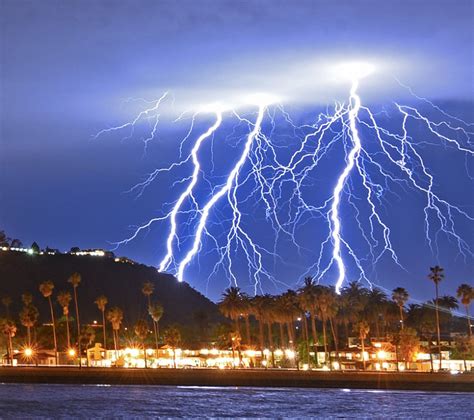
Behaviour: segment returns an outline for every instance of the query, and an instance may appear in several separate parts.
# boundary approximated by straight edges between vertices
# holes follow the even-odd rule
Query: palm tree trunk
[[[158,358],[159,341],[158,340],[159,335],[158,334],[158,323],[153,320],[153,324],[154,330],[155,339],[156,357]]]
[[[326,319],[323,317],[322,323],[323,327],[323,338],[325,357],[325,363],[329,362],[328,361],[328,351],[327,342],[326,323]]]
[[[105,308],[102,312],[102,319],[103,339],[103,344],[105,351],[107,348],[106,330],[105,317]]]
[[[403,312],[402,306],[399,306],[400,318],[401,329],[403,330],[404,329],[404,325]]]
[[[283,348],[285,347],[285,343],[284,330],[283,325],[280,321],[278,324],[279,325],[280,341],[280,348],[284,349]]]
[[[56,366],[58,363],[58,353],[57,346],[56,329],[55,320],[51,296],[48,296],[48,298],[50,309],[52,322],[53,328],[53,339],[55,356],[55,360]]]
[[[260,346],[260,350],[263,351],[264,347],[264,335],[263,326],[263,322],[262,320],[258,320],[259,328],[259,336]]]
[[[338,339],[335,327],[334,326],[334,325],[332,317],[330,317],[329,320],[332,334],[334,342],[335,350],[337,354],[338,351]]]
[[[234,322],[235,320],[235,327],[236,331],[240,336],[240,329],[239,316],[236,316]]]
[[[314,310],[310,312],[311,320],[311,326],[312,332],[313,344],[315,355],[315,362],[317,366],[319,364],[318,355],[318,345],[319,341],[317,333],[316,323],[316,319],[315,310]]]
[[[469,305],[465,305],[466,311],[467,320],[468,328],[468,336],[471,337],[472,335],[471,325],[470,318],[469,309]]]
[[[440,330],[439,313],[438,301],[439,297],[438,287],[438,283],[435,283],[436,295],[435,308],[436,316],[437,336],[437,343],[439,358],[439,370],[441,370],[442,366],[441,344]]]
[[[9,334],[8,335],[9,351],[8,349],[10,361],[11,366],[13,366],[13,349],[12,340],[12,336],[13,335]]]
[[[146,347],[145,340],[144,338],[142,345],[143,343],[144,358],[145,368],[147,368],[147,356]]]
[[[251,339],[250,328],[250,324],[249,317],[248,315],[245,317],[246,333],[247,344],[250,346],[252,345]]]
[[[310,364],[310,353],[309,334],[307,321],[306,314],[305,312],[303,315],[303,322],[305,337],[306,348],[307,354],[307,362],[309,366]]]
[[[117,363],[118,357],[117,341],[117,330],[114,329],[113,332],[114,346],[116,359],[116,363]]]
[[[294,347],[294,340],[292,327],[291,322],[287,322],[286,324],[287,328],[287,331],[289,343],[289,347],[293,349]]]
[[[273,341],[273,337],[272,324],[273,323],[269,322],[267,324],[268,331],[268,335],[269,343],[270,350],[273,350],[274,346]]]
[[[67,345],[69,349],[71,347],[70,340],[70,336],[69,319],[68,314],[66,314],[66,324],[67,340]]]
[[[76,286],[72,288],[74,292],[75,310],[76,314],[77,334],[78,347],[79,361],[79,366],[81,367],[82,354],[81,350],[80,329],[80,322],[78,305],[77,294],[77,286]]]
[[[363,369],[365,372],[366,368],[365,351],[365,340],[362,336],[360,337],[361,341],[362,357],[363,365]]]
[[[31,327],[29,326],[27,326],[27,333],[28,347],[31,348]]]

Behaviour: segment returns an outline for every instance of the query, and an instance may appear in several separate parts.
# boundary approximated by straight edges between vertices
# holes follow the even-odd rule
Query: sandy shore
[[[15,368],[4,367],[0,369],[0,382],[7,383],[87,384],[168,385],[195,386],[230,386],[336,388],[375,389],[474,392],[474,374],[463,374],[453,375],[449,373],[434,374],[426,373],[389,373],[367,372],[328,372],[273,370],[251,370],[177,369],[143,369],[85,368],[81,369],[64,367],[53,368],[27,367],[19,367]]]

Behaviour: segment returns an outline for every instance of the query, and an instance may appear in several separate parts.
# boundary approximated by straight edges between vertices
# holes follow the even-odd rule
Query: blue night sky
[[[157,215],[182,192],[183,184],[172,184],[192,171],[189,165],[157,179],[140,197],[126,192],[155,168],[165,166],[177,159],[179,142],[189,129],[190,118],[172,123],[181,112],[214,101],[227,101],[258,92],[277,94],[296,123],[314,123],[316,115],[338,100],[347,100],[349,84],[335,82],[330,70],[334,63],[348,60],[371,61],[379,71],[361,83],[360,94],[364,104],[380,114],[387,127],[400,134],[400,115],[390,117],[395,101],[429,109],[396,83],[394,77],[455,116],[474,123],[473,70],[474,5],[471,0],[391,1],[181,1],[23,1],[4,0],[0,2],[1,27],[0,130],[0,228],[29,245],[34,239],[41,245],[67,250],[72,246],[109,248],[132,233],[132,228]],[[366,266],[369,279],[385,288],[406,287],[416,299],[431,299],[432,286],[426,277],[430,265],[438,263],[446,269],[446,280],[441,287],[441,293],[453,293],[458,284],[474,280],[474,257],[461,257],[456,243],[439,234],[439,256],[432,254],[423,233],[423,195],[394,186],[393,191],[384,193],[385,205],[381,213],[392,231],[392,241],[405,272],[385,255],[376,267]],[[474,217],[474,158],[439,143],[421,128],[413,124],[411,134],[427,144],[422,148],[428,166],[436,176],[436,193]],[[265,261],[277,281],[293,287],[317,257],[321,243],[325,238],[324,219],[306,220],[297,233],[304,250],[299,252],[285,238],[278,245],[279,258]],[[229,112],[214,138],[215,147],[212,161],[210,144],[202,153],[209,182],[221,183],[240,145],[235,117]],[[131,121],[146,104],[128,98],[158,99],[166,90],[173,94],[174,102],[166,102],[156,137],[144,152],[143,134],[150,131],[149,123],[140,124],[131,139],[127,130],[93,138],[99,130]],[[222,271],[207,281],[217,257],[210,251],[210,240],[205,240],[200,254],[186,272],[186,281],[215,300],[229,283]],[[147,232],[115,252],[153,266],[164,256],[168,223],[157,223]],[[304,189],[315,205],[327,198],[341,168],[342,145],[335,145]],[[272,247],[271,232],[262,220],[266,217],[258,202],[244,206],[246,226],[265,247]],[[293,149],[300,140],[276,110],[275,144]],[[218,237],[225,234],[230,211],[223,202],[212,215],[210,228]],[[347,238],[352,239],[361,253],[367,253],[353,228],[354,218],[349,205],[341,208]],[[455,225],[469,247],[474,250],[474,222],[458,217]],[[243,290],[253,291],[242,256],[236,255],[235,265]],[[176,254],[184,256],[195,226],[182,220],[182,249]],[[212,117],[200,116],[195,124],[194,139],[212,123]],[[264,280],[262,290],[273,294],[287,287]],[[207,200],[211,189],[203,181],[196,200]],[[350,179],[357,199],[363,190],[356,176]],[[337,273],[332,269],[322,281],[331,284]],[[357,278],[355,267],[349,265],[348,279]],[[431,108],[430,117],[439,122],[442,116]],[[255,108],[241,111],[253,121]],[[370,149],[371,134],[360,130]],[[463,145],[473,150],[473,137]],[[264,130],[271,130],[270,121],[264,121]],[[242,197],[252,194],[250,190],[242,189]]]

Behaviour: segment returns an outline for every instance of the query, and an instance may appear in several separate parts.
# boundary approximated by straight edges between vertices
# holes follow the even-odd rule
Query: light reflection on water
[[[231,387],[159,386],[71,385],[3,384],[0,387],[0,417],[19,418],[30,417],[142,417],[146,416],[183,417],[295,417],[408,418],[469,418],[474,411],[474,399],[471,393],[462,393],[336,389],[266,388]]]

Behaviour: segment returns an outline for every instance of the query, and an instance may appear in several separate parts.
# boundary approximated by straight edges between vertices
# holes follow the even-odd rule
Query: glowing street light
[[[34,353],[33,349],[28,347],[24,349],[24,356],[28,358],[31,358],[32,357]]]
[[[67,353],[68,353],[68,356],[71,357],[75,357],[76,355],[76,350],[72,348],[70,348]]]

